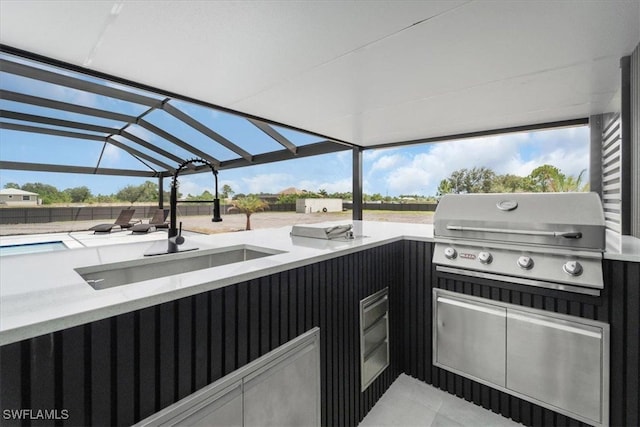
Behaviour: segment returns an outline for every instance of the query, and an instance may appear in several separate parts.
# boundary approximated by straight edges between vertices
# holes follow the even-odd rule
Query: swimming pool
[[[69,249],[62,241],[49,241],[47,242],[43,242],[19,244],[8,245],[0,246],[0,256],[1,256],[46,252],[50,252]]]

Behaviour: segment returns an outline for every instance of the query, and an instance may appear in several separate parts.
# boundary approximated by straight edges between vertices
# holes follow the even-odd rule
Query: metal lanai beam
[[[61,130],[48,128],[9,123],[0,122],[0,129],[5,129],[24,132],[45,134],[49,135],[65,137],[88,140],[106,142],[118,147],[122,149],[135,157],[141,157],[159,166],[165,167],[168,171],[172,169],[169,165],[130,147],[116,140],[109,137]]]
[[[142,119],[137,121],[138,125],[161,137],[170,142],[200,157],[205,159],[216,166],[220,164],[219,160],[204,152],[194,147],[171,134],[160,128]]]
[[[106,142],[115,146],[127,152],[136,158],[139,157],[157,165],[160,166],[166,170],[174,170],[174,168],[163,162],[155,158],[133,148],[128,146],[121,142],[116,140],[112,137],[107,137]],[[148,164],[147,166],[151,168]]]
[[[0,169],[11,170],[24,170],[50,172],[74,173],[85,174],[111,175],[122,176],[153,177],[161,176],[163,173],[148,171],[144,171],[124,169],[102,168],[96,171],[93,167],[75,166],[20,162],[6,161],[0,161]]]
[[[119,130],[115,128],[71,121],[46,117],[35,115],[4,110],[0,110],[0,117],[10,119],[45,124],[62,127],[65,127],[90,131],[108,134],[116,134]]]
[[[67,87],[79,90],[143,105],[150,106],[159,105],[162,101],[154,98],[126,91],[102,84],[92,82],[78,78],[53,72],[23,64],[17,63],[0,58],[0,69],[5,72],[38,80],[53,84]]]
[[[141,157],[151,162],[168,170],[174,169],[160,160],[137,150],[112,138],[112,135],[119,134],[120,130],[113,128],[69,121],[15,112],[0,110],[0,117],[31,122],[78,129],[106,133],[105,137],[110,144],[117,146],[135,157]],[[22,130],[20,129],[12,129],[15,130]],[[147,144],[152,147],[151,144]]]
[[[151,162],[168,170],[173,170],[172,167],[160,160],[126,145],[110,136],[81,133],[56,129],[10,123],[0,122],[0,129],[7,129],[22,132],[31,132],[70,138],[83,139],[106,142],[119,148],[137,158],[139,157]],[[96,132],[101,132],[113,135],[119,133],[118,129],[109,128],[101,126],[97,126],[55,119],[51,119],[47,117],[35,116],[30,114],[16,113],[9,111],[0,111],[0,117],[18,120],[31,121],[35,123],[42,123],[56,126],[71,127],[76,129],[89,130]]]
[[[342,151],[351,150],[351,148],[345,145],[331,141],[324,141],[299,147],[296,154],[292,153],[288,150],[281,150],[273,152],[255,155],[251,163],[241,158],[220,162],[219,169],[229,169],[248,166],[252,165],[261,164],[312,156],[332,153]]]
[[[0,129],[5,129],[24,132],[37,133],[58,136],[80,139],[90,140],[104,142],[105,140],[105,136],[66,131],[62,130],[47,128],[32,126],[10,123],[0,122]]]
[[[132,134],[125,130],[121,130],[119,135],[134,142],[135,143],[155,152],[169,159],[174,161],[179,164],[183,163],[187,159],[183,159],[171,153],[148,142],[137,136]],[[172,170],[175,168],[171,168]]]
[[[247,118],[248,121],[279,143],[287,149],[294,154],[296,154],[298,147],[281,134],[274,129],[271,125],[265,122],[251,118]]]
[[[170,104],[165,102],[162,107],[163,110],[215,141],[237,154],[246,160],[251,161],[252,155],[223,136],[214,131],[205,125],[194,119]]]
[[[107,119],[130,123],[134,123],[137,118],[134,116],[88,107],[85,107],[74,104],[62,102],[5,90],[0,90],[0,99],[37,106],[65,111]]]

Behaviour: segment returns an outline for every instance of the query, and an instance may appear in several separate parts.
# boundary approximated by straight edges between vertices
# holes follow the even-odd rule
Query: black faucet
[[[201,163],[209,166],[215,178],[215,195],[213,209],[213,215],[212,222],[221,222],[220,209],[220,202],[218,196],[218,173],[210,162],[204,159],[198,158],[194,158],[185,161],[178,166],[174,173],[171,185],[170,208],[170,226],[168,232],[168,246],[167,253],[174,253],[178,252],[178,246],[183,244],[185,240],[181,235],[182,231],[182,221],[177,228],[176,210],[177,212],[177,177],[184,168],[189,167],[193,167],[195,163]]]

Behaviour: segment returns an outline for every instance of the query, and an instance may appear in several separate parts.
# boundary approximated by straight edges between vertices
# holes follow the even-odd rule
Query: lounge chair
[[[157,209],[153,216],[148,223],[142,223],[134,225],[131,229],[132,233],[147,233],[150,231],[154,231],[161,228],[169,228],[169,223],[166,222],[169,213],[169,209]]]
[[[110,233],[114,227],[119,227],[124,230],[130,228],[135,224],[142,221],[139,220],[132,222],[132,218],[135,212],[135,209],[123,209],[116,220],[113,224],[101,224],[94,226],[89,229],[95,232],[93,233]]]

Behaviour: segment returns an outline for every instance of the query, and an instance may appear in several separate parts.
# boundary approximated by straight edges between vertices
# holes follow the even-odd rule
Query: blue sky
[[[500,174],[509,173],[524,176],[537,166],[547,163],[558,167],[566,174],[576,176],[589,165],[589,129],[585,126],[543,131],[504,135],[380,150],[366,150],[364,156],[364,193],[394,196],[402,194],[435,195],[438,183],[459,168],[488,167]],[[221,171],[219,175],[220,185],[229,184],[236,193],[276,193],[290,186],[311,191],[351,192],[351,151]],[[0,160],[95,166],[103,148],[103,142],[27,133],[0,129]],[[141,114],[147,107],[12,75],[0,73],[0,88],[85,106],[137,115]],[[253,154],[282,149],[275,141],[243,119],[224,113],[173,100],[172,105],[195,118]],[[29,182],[41,182],[53,185],[61,190],[72,187],[88,186],[94,194],[111,194],[128,185],[138,185],[146,180],[142,178],[0,170],[0,188],[10,181],[22,185]],[[210,141],[207,137],[167,114],[157,110],[144,117],[151,123],[162,126],[182,139],[222,160],[236,158],[236,154]],[[121,128],[122,123],[20,104],[2,99],[0,105],[2,109]],[[145,170],[139,161],[121,149],[107,144],[102,155],[101,167]],[[213,183],[211,174],[187,175],[180,179],[180,191],[184,194],[200,194],[205,190],[212,191]],[[129,131],[180,157],[193,157],[180,148],[134,124]],[[278,128],[281,133],[298,145],[317,142],[320,138]]]
[[[439,182],[456,169],[486,166],[500,174],[509,173],[524,176],[537,166],[547,163],[558,167],[566,174],[576,176],[589,165],[589,131],[587,126],[517,134],[511,134],[432,144],[424,144],[399,148],[365,151],[363,164],[365,193],[395,196],[402,194],[434,195]],[[221,171],[219,175],[220,185],[229,184],[236,193],[274,193],[289,187],[314,191],[324,189],[330,192],[351,191],[351,151]],[[138,185],[146,179],[140,178],[1,170],[0,183],[2,187],[8,182],[16,182],[21,185],[28,182],[44,182],[61,189],[86,185],[95,194],[110,194],[129,184]],[[33,142],[41,136],[2,130],[0,134],[0,158],[5,159],[6,143],[10,141],[30,161],[49,163],[73,157],[71,146],[85,141],[70,142],[70,147],[52,152],[44,149],[52,137],[45,137],[41,142]],[[199,194],[206,189],[212,192],[213,184],[211,174],[187,175],[180,179],[180,191],[185,194]],[[118,164],[119,157],[128,158],[128,154],[115,149],[108,163]]]

